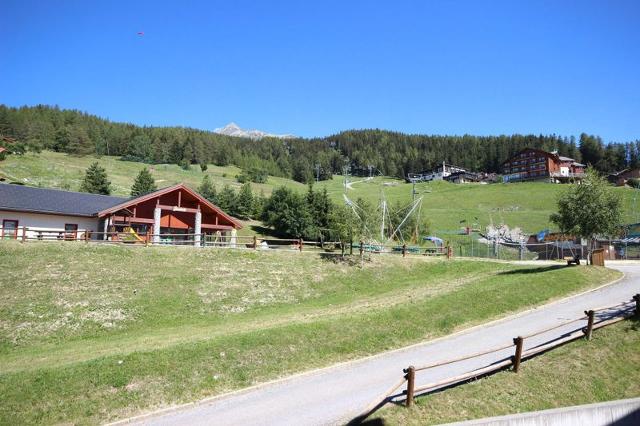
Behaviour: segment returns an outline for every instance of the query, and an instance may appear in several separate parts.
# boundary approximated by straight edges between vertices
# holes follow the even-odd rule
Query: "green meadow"
[[[547,228],[554,229],[554,225],[549,221],[549,215],[554,212],[557,198],[568,186],[541,182],[490,185],[470,184],[457,185],[444,182],[416,184],[416,197],[422,197],[422,214],[429,219],[432,233],[443,235],[459,231],[461,226],[476,223],[482,228],[488,225],[506,224],[510,227],[518,227],[528,233],[534,233]],[[135,175],[144,167],[149,167],[159,187],[182,182],[196,189],[206,172],[220,189],[225,183],[237,189],[241,186],[234,177],[242,172],[235,166],[221,167],[210,165],[204,174],[196,164],[186,171],[174,164],[146,165],[136,162],[122,161],[115,157],[80,157],[45,151],[39,154],[29,153],[23,156],[10,156],[0,163],[0,177],[29,185],[72,190],[78,190],[86,169],[93,161],[97,161],[105,168],[112,183],[114,195],[128,196]],[[385,177],[376,177],[370,180],[356,177],[349,177],[350,186],[345,189],[343,176],[335,176],[332,180],[318,182],[317,188],[326,188],[334,202],[343,202],[344,195],[354,201],[361,197],[377,207],[384,196],[390,206],[407,206],[412,200],[412,185],[401,180]],[[614,189],[623,199],[625,221],[631,223],[640,221],[640,191],[626,187]],[[266,184],[252,184],[254,192],[269,195],[275,187],[285,186],[301,191],[307,191],[306,185],[288,179],[270,176]]]
[[[430,259],[425,257],[375,256],[363,263],[306,252],[265,252],[167,247],[88,246],[81,242],[24,243],[3,240],[0,244],[0,374],[0,424],[48,424],[55,423],[96,424],[239,389],[265,381],[434,338],[593,287],[619,277],[620,273],[605,268],[519,265],[501,262]]]

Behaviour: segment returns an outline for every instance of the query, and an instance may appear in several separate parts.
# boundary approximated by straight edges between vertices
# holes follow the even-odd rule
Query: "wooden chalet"
[[[556,152],[547,152],[542,150],[530,148],[527,148],[520,151],[502,164],[503,170],[503,182],[511,182],[533,180],[546,180],[557,183],[566,182],[577,181],[581,180],[584,176],[585,165],[577,162],[572,158],[561,156]]]
[[[125,198],[5,184],[0,184],[0,206],[1,238],[36,238],[58,232],[63,239],[85,238],[98,239],[115,239],[127,237],[133,242],[145,242],[162,243],[163,239],[192,241],[198,246],[207,235],[215,235],[228,241],[243,226],[236,220],[193,190],[182,184],[167,187],[139,197]]]

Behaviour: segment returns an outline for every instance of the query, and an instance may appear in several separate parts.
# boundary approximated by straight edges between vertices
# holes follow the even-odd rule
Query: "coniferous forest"
[[[287,139],[265,138],[258,140],[221,135],[214,132],[182,127],[151,127],[112,122],[83,112],[42,105],[16,108],[0,105],[0,143],[15,154],[46,149],[77,155],[93,154],[119,156],[124,159],[149,163],[174,163],[187,167],[192,164],[235,165],[245,170],[257,171],[306,183],[318,177],[322,180],[343,172],[343,167],[348,166],[352,174],[368,174],[370,165],[376,173],[403,178],[408,173],[432,169],[444,161],[475,171],[500,172],[501,163],[522,148],[531,147],[559,153],[590,165],[605,173],[640,165],[640,140],[624,142],[604,142],[600,137],[583,133],[578,138],[555,135],[525,135],[471,136],[411,135],[378,129],[350,130],[320,138],[295,138]]]

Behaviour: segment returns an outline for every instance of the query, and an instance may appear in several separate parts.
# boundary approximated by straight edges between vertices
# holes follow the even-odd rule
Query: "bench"
[[[580,256],[581,255],[577,254],[574,256],[566,256],[565,255],[564,260],[567,261],[567,266],[571,266],[572,264],[579,265],[580,265]]]

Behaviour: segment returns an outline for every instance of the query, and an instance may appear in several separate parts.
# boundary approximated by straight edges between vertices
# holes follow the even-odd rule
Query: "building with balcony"
[[[536,180],[544,180],[556,183],[561,183],[579,181],[584,177],[584,173],[585,165],[577,162],[572,158],[561,156],[556,152],[547,152],[542,150],[530,148],[526,148],[516,154],[502,164],[503,172],[503,182],[514,182]]]

